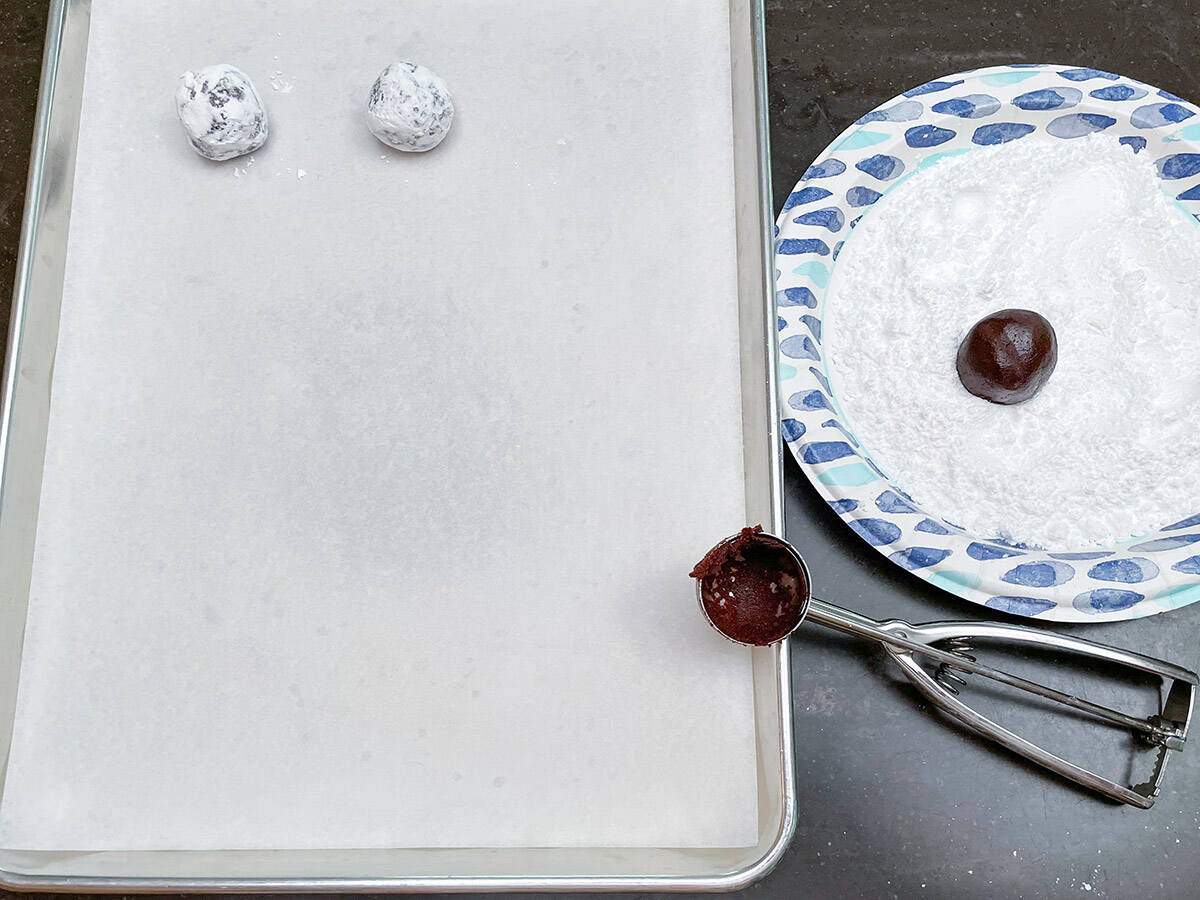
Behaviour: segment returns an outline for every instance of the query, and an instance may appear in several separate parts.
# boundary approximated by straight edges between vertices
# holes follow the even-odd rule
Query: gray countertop
[[[797,898],[983,898],[1132,897],[1192,898],[1200,896],[1200,754],[1196,747],[1175,760],[1159,804],[1148,812],[1106,803],[936,719],[878,651],[812,627],[793,638],[799,822],[795,840],[777,869],[745,895]],[[775,200],[778,208],[805,167],[846,125],[884,100],[940,74],[1006,62],[1054,62],[1097,67],[1126,74],[1190,98],[1200,98],[1200,69],[1192,64],[1200,38],[1200,16],[1188,0],[1166,3],[1087,0],[1066,6],[1050,0],[980,3],[874,0],[831,2],[767,0]],[[819,596],[869,615],[917,620],[977,617],[979,608],[933,589],[892,565],[852,534],[820,499],[789,458],[786,484],[788,535],[807,557]],[[47,0],[2,0],[0,12],[0,282],[12,283]],[[1128,778],[1129,739],[1086,722],[1047,718],[1042,711],[978,693],[979,703],[1018,730],[1073,758]],[[1200,662],[1200,604],[1150,619],[1078,629],[1087,636],[1196,667]],[[1036,676],[1054,674],[1057,686],[1088,691],[1095,698],[1134,707],[1135,697],[1103,673],[1049,669],[1041,659],[1024,660]],[[8,296],[3,293],[0,321],[8,322]]]

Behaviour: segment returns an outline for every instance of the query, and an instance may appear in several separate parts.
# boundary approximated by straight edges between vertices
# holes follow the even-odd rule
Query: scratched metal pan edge
[[[788,648],[786,644],[752,651],[759,793],[759,842],[750,848],[455,848],[449,849],[78,852],[0,850],[0,886],[20,890],[114,892],[205,892],[725,891],[743,888],[767,874],[781,858],[795,830],[796,808]],[[6,777],[15,708],[54,361],[91,0],[51,0],[5,367],[0,432],[0,661],[0,793]],[[747,519],[783,534],[782,451],[775,384],[776,344],[763,0],[730,0],[732,84],[744,445]]]

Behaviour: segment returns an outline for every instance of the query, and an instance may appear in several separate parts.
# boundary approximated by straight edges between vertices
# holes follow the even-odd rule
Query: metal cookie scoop
[[[708,622],[726,638],[745,645],[764,646],[785,639],[807,619],[845,633],[878,641],[910,680],[930,702],[971,729],[1038,764],[1106,796],[1144,809],[1152,806],[1162,784],[1170,752],[1184,749],[1199,679],[1194,672],[1168,662],[1091,641],[1027,627],[995,623],[963,621],[913,625],[900,620],[877,621],[812,597],[808,567],[794,547],[783,539],[749,527],[716,545],[693,570],[700,606]],[[971,708],[958,698],[958,688],[966,683],[959,673],[977,674],[1072,708],[1122,728],[1161,748],[1151,778],[1137,785],[1123,785],[1070,762],[1017,735]],[[1040,647],[1090,657],[1159,676],[1164,682],[1159,714],[1141,719],[978,662],[972,654],[977,640]],[[933,674],[923,662],[938,664]]]

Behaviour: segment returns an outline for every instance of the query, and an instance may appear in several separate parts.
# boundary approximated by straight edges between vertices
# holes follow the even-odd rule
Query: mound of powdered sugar
[[[1200,512],[1200,299],[1200,226],[1159,189],[1153,163],[1112,139],[1095,136],[1071,141],[1027,139],[941,161],[899,185],[876,204],[857,226],[837,260],[824,324],[824,343],[834,390],[851,428],[880,467],[925,509],[982,536],[999,537],[1059,551],[1112,543]],[[973,323],[989,313],[1014,306],[1042,313],[1057,331],[1058,367],[1040,394],[1021,405],[996,406],[966,392],[955,373],[955,350]]]

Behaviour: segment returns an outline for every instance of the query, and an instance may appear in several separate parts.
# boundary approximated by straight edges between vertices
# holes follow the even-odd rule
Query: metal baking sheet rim
[[[753,651],[760,796],[760,840],[756,848],[702,849],[642,848],[496,848],[357,850],[67,852],[0,850],[0,886],[18,890],[118,892],[204,892],[728,891],[745,887],[767,874],[783,855],[795,829],[796,814],[789,655],[786,643]],[[40,472],[54,350],[91,0],[51,0],[5,366],[0,433],[0,582],[10,586],[24,546],[31,554],[40,479],[21,479],[22,470]],[[747,519],[783,534],[782,451],[775,386],[776,344],[763,0],[730,0],[744,435]],[[27,571],[0,602],[0,686],[0,736],[4,749],[3,789],[19,671],[28,583]],[[52,328],[31,325],[39,313],[52,317]],[[61,244],[55,254],[40,245],[54,240]],[[26,515],[13,514],[23,504]]]

